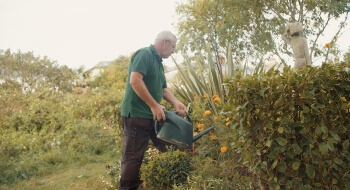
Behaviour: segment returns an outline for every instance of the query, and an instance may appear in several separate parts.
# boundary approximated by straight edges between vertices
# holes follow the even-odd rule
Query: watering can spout
[[[199,133],[193,137],[193,142],[194,142],[201,138],[201,137],[209,132],[214,129],[214,126],[212,126],[207,129]]]

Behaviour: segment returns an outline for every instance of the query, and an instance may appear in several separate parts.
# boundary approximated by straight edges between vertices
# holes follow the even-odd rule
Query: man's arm
[[[164,107],[156,102],[149,92],[143,80],[143,74],[138,72],[131,72],[130,78],[130,82],[129,80],[131,86],[135,92],[150,108],[153,114],[153,119],[155,120],[157,119],[158,121],[165,120]]]
[[[163,98],[174,106],[177,112],[178,110],[179,114],[179,115],[184,116],[186,116],[187,112],[185,105],[177,99],[174,95],[168,88],[164,88],[163,91]]]

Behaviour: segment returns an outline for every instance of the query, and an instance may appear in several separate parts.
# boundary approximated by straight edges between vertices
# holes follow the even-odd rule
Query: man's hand
[[[174,106],[179,115],[185,117],[187,115],[187,111],[186,107],[183,103],[179,102],[174,105]]]
[[[151,109],[153,116],[153,120],[164,121],[166,120],[166,117],[164,111],[165,107],[159,104],[155,105],[157,106],[151,107]]]
[[[185,116],[187,115],[187,110],[184,104],[179,101],[169,89],[165,88],[164,90],[163,88],[163,98],[174,106],[179,115],[184,117]]]

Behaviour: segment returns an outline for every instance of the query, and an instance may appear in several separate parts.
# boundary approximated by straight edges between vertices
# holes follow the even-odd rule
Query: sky
[[[153,43],[156,36],[161,30],[169,30],[178,35],[175,27],[177,17],[175,11],[178,0],[0,0],[0,50],[5,50],[9,49],[13,52],[32,52],[36,56],[47,56],[50,60],[55,61],[60,65],[66,65],[73,69],[77,69],[83,66],[85,70],[91,68],[101,61],[112,61],[123,55],[127,56],[141,47],[146,47]],[[340,37],[338,40],[340,48],[345,51],[349,49],[350,34],[349,23],[346,34]],[[334,35],[334,27],[329,27],[329,35],[324,37],[324,43],[327,43]],[[173,66],[171,58],[164,60],[164,63]]]
[[[31,52],[36,56],[47,56],[50,60],[55,61],[60,65],[65,65],[76,70],[82,66],[86,69],[92,68],[96,64],[101,61],[112,61],[123,55],[128,55],[140,48],[148,46],[153,43],[155,38],[158,33],[164,30],[168,30],[177,35],[174,25],[176,20],[175,17],[176,0],[0,0],[0,49],[5,50],[9,49],[13,52],[21,51],[22,53]]]

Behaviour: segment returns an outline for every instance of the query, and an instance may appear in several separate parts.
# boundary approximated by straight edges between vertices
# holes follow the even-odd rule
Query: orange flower
[[[206,99],[210,96],[209,95],[205,93],[203,96],[203,98],[207,98]]]
[[[193,136],[197,135],[199,133],[197,132],[193,132]]]
[[[199,127],[198,130],[200,132],[204,131],[204,127]]]
[[[224,147],[221,147],[220,151],[222,152],[220,153],[225,153],[227,151],[227,147],[225,145]]]
[[[325,43],[325,48],[331,48],[333,46],[332,43],[327,43],[326,45]]]
[[[205,114],[207,116],[211,114],[211,112],[212,111],[209,110],[205,111],[204,115]]]
[[[214,99],[219,98],[219,96],[215,94],[215,96],[214,94],[212,98]]]
[[[217,138],[217,136],[213,134],[210,136],[211,141],[212,140],[216,140]]]
[[[214,117],[214,121],[216,121],[220,118],[217,116],[216,116]]]
[[[217,96],[214,100],[215,103],[221,103],[221,99],[218,97]]]
[[[199,132],[202,132],[204,129],[204,124],[198,124],[197,127]]]

